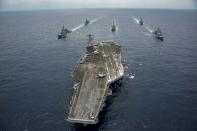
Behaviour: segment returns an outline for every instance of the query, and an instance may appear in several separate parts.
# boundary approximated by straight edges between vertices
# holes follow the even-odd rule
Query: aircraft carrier
[[[74,89],[73,95],[70,102],[70,109],[68,115],[67,121],[74,123],[81,123],[85,125],[90,124],[97,124],[99,121],[99,113],[103,108],[105,104],[106,97],[112,93],[111,89],[109,88],[110,84],[122,78],[124,74],[124,69],[122,64],[121,55],[121,46],[113,42],[92,42],[91,36],[89,36],[89,41],[86,54],[80,59],[79,64],[74,68],[73,75],[75,79],[75,82],[73,87]]]

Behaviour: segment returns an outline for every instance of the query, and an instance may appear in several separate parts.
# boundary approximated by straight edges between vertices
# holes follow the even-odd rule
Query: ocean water
[[[197,10],[142,10],[120,9],[70,9],[68,10],[32,11],[8,12],[1,12],[0,15],[0,131],[76,131],[80,130],[103,131],[197,131]],[[107,101],[108,105],[104,110],[101,115],[100,123],[95,126],[90,126],[84,127],[68,123],[66,119],[73,90],[72,86],[74,82],[71,73],[77,63],[86,50],[87,34],[93,34],[96,41],[112,40],[118,43],[122,46],[122,52],[124,56],[125,74],[122,84],[112,86],[114,89],[113,94]],[[57,33],[61,30],[63,23],[66,28],[74,30],[66,39],[57,40]],[[155,39],[150,32],[159,26],[163,32],[165,38],[164,42]],[[111,26],[113,19],[118,27],[118,30],[114,33],[111,32]],[[84,28],[82,24],[87,17],[93,22]],[[137,22],[141,16],[144,20],[145,24],[142,28]]]

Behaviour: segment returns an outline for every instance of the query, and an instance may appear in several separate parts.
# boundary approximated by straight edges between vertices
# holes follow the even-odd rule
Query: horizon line
[[[23,9],[19,10],[21,9],[17,10],[1,10],[0,8],[0,12],[13,12],[28,11],[40,11],[55,10],[65,10],[80,9],[110,9],[108,10],[115,9],[124,9],[122,10],[127,9],[142,10],[197,10],[197,8],[147,8],[149,7],[145,8],[140,8],[124,7],[95,7],[97,8],[89,7],[84,7],[86,8],[80,7],[74,7],[70,8],[45,8],[35,9],[37,8],[33,9]]]

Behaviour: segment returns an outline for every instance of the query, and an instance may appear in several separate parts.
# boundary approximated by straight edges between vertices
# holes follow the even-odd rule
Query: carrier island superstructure
[[[73,95],[70,102],[70,107],[68,115],[67,120],[72,123],[81,123],[85,125],[90,124],[97,124],[99,121],[99,114],[102,110],[105,104],[105,101],[108,95],[112,93],[111,89],[109,88],[112,83],[122,78],[124,74],[124,69],[122,64],[121,47],[120,45],[113,42],[92,42],[92,35],[89,35],[89,40],[86,53],[80,60],[79,64],[74,68],[73,75],[75,80],[74,87],[73,85],[74,90]]]

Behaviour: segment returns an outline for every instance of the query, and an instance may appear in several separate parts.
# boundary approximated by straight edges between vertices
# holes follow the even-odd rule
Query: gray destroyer
[[[92,42],[92,35],[89,35],[89,40],[86,53],[80,60],[79,64],[74,68],[73,75],[75,79],[75,82],[73,87],[74,89],[73,95],[70,102],[70,109],[68,114],[67,121],[74,123],[81,123],[85,125],[88,124],[96,124],[100,121],[98,119],[100,111],[102,110],[105,104],[106,97],[112,93],[111,89],[109,88],[110,84],[122,78],[124,74],[124,69],[122,64],[121,47],[120,45],[113,42]]]
[[[61,32],[57,35],[58,39],[62,39],[67,37],[67,34],[73,32],[71,31],[66,28],[65,29],[63,25]]]
[[[156,39],[163,41],[164,41],[164,37],[162,33],[162,32],[159,27],[152,33],[154,34]]]

